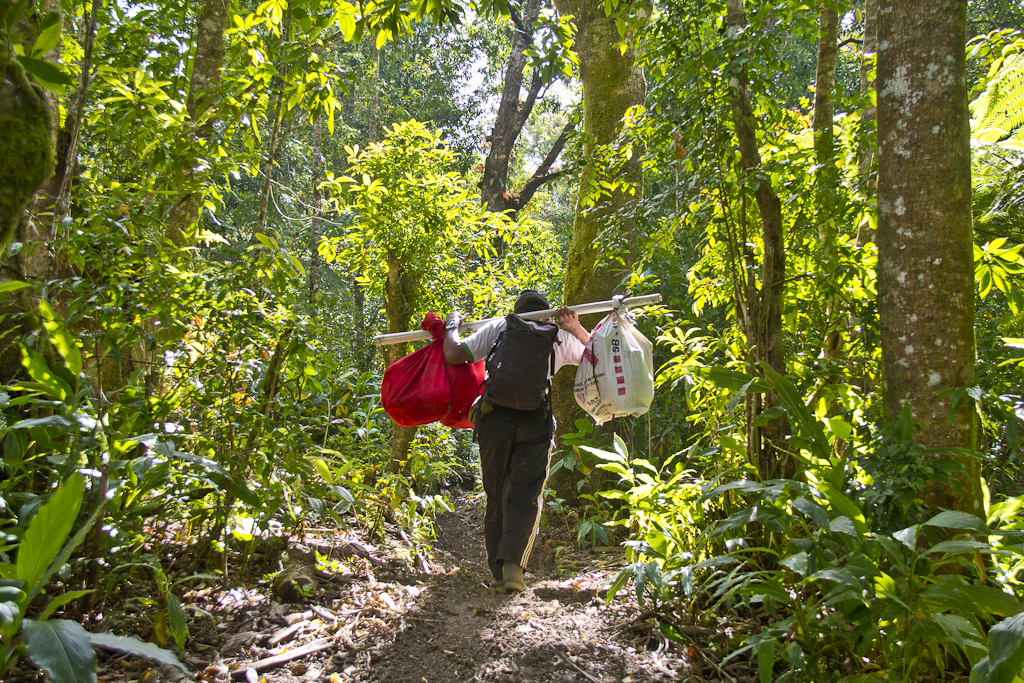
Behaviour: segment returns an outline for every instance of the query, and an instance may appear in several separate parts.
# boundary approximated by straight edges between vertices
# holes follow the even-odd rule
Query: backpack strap
[[[555,371],[555,348],[553,343],[550,354],[550,373],[548,383],[550,389],[551,378],[553,378]],[[559,344],[562,342],[556,337],[555,344]]]

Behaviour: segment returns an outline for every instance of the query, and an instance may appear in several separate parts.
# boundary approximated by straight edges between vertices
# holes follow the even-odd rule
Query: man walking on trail
[[[550,309],[550,305],[544,296],[533,290],[524,290],[515,302],[513,314],[487,324],[465,339],[460,339],[458,328],[461,316],[453,311],[446,319],[444,355],[450,365],[487,359],[485,388],[475,426],[480,449],[482,479],[487,500],[484,526],[485,544],[494,586],[512,594],[526,589],[523,575],[539,526],[544,485],[547,478],[554,426],[550,402],[550,378],[563,365],[578,365],[581,361],[589,334],[579,322],[576,312],[564,307],[555,312],[559,328],[550,323],[523,319],[520,314]]]

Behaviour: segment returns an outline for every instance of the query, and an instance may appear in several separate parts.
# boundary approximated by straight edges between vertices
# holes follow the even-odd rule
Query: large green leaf
[[[985,605],[980,604],[970,595],[965,591],[963,585],[958,585],[947,582],[941,582],[924,587],[919,593],[919,597],[928,602],[940,610],[962,615],[974,615],[980,617],[986,617],[991,616]]]
[[[770,529],[783,533],[788,529],[792,516],[779,509],[771,506],[761,505],[756,505],[734,513],[717,524],[712,536],[717,536],[732,529],[741,528],[749,524],[759,523]]]
[[[758,671],[760,683],[770,683],[773,679],[773,669],[776,657],[776,643],[774,639],[766,639],[760,641],[755,648],[757,655]]]
[[[694,376],[717,386],[734,391],[741,391],[757,393],[767,392],[770,388],[767,384],[755,377],[720,366],[705,367],[701,366],[689,366],[685,368]]]
[[[983,609],[989,615],[1013,616],[1024,610],[1024,606],[1018,601],[1014,595],[1008,594],[994,587],[981,585],[962,585],[958,587],[974,604]]]
[[[103,506],[98,506],[86,521],[63,547],[57,557],[53,560],[35,585],[27,588],[27,600],[30,602],[42,589],[51,576],[69,559],[72,552],[80,545],[103,513]]]
[[[580,450],[584,450],[601,459],[611,462],[619,462],[624,463],[627,461],[618,453],[587,446],[579,446]]]
[[[924,557],[934,553],[961,553],[976,550],[988,551],[992,550],[989,544],[982,542],[961,540],[963,541],[954,540],[941,542],[920,553]]]
[[[50,616],[58,609],[64,605],[94,592],[94,589],[88,589],[86,590],[71,591],[56,597],[49,602],[43,611],[39,616],[40,620],[45,620]]]
[[[918,538],[920,534],[920,525],[913,525],[904,529],[897,531],[892,534],[893,538],[900,542],[911,551],[916,551]]]
[[[946,510],[934,516],[923,524],[925,525],[959,529],[984,530],[987,527],[983,520],[974,515],[965,512],[950,510]]]
[[[765,488],[764,484],[750,479],[739,479],[713,488],[707,492],[701,497],[700,502],[714,498],[729,490],[737,490],[744,494],[756,494],[762,492]]]
[[[19,605],[15,602],[11,601],[0,601],[0,627],[16,623],[20,616],[21,612]]]
[[[42,57],[54,47],[60,40],[62,25],[57,14],[57,21],[48,21],[46,28],[40,31],[32,50],[32,57]],[[51,13],[46,17],[49,19],[57,13]]]
[[[26,70],[34,76],[40,85],[59,94],[64,94],[64,87],[74,83],[73,79],[58,66],[53,63],[25,56],[19,56],[18,60]]]
[[[17,558],[17,577],[25,582],[25,587],[32,587],[40,580],[61,549],[70,532],[79,512],[84,490],[84,477],[80,474],[76,473],[52,495],[31,521],[19,548]]]
[[[826,498],[835,511],[850,518],[857,531],[862,534],[867,532],[867,526],[866,521],[862,513],[854,501],[825,481],[822,481],[817,483],[817,487]]]
[[[71,393],[71,388],[51,370],[44,356],[37,352],[23,346],[21,350],[22,354],[22,366],[25,367],[31,378],[37,383],[39,388],[58,400],[63,401]]]
[[[829,524],[829,518],[826,510],[804,496],[793,500],[791,503],[793,507],[814,521],[821,528],[828,528]]]
[[[70,420],[63,416],[59,415],[51,415],[45,417],[22,420],[10,426],[10,429],[26,429],[38,427],[45,427],[58,426],[65,427],[73,424]]]
[[[856,528],[848,517],[842,515],[831,520],[828,528],[831,533],[840,533],[848,535],[852,537],[857,537],[858,533]]]
[[[83,627],[76,622],[67,620],[36,621],[31,619],[25,619],[23,623],[23,634],[28,655],[34,662],[48,673],[53,683],[92,683],[96,682],[95,667],[95,653],[88,634]]]
[[[821,424],[811,413],[806,406],[803,398],[792,383],[766,363],[761,363],[762,370],[792,419],[802,434],[809,439],[815,456],[827,460],[831,454],[830,446]]]
[[[990,629],[988,636],[988,656],[980,661],[971,672],[970,683],[1011,683],[1024,666],[1024,614],[1019,614],[1004,620]]]
[[[169,593],[167,599],[168,621],[169,629],[179,649],[183,650],[189,633],[186,616],[180,602],[179,598],[173,593]]]
[[[89,633],[88,636],[94,646],[146,658],[187,671],[187,669],[172,652],[149,642],[143,642],[136,639],[104,633],[99,634]]]
[[[39,307],[45,321],[44,325],[49,333],[51,341],[60,353],[72,374],[77,377],[82,369],[82,362],[81,353],[74,339],[69,331],[59,319],[49,304],[45,300],[40,302]]]
[[[30,284],[22,281],[13,280],[10,280],[0,283],[0,293],[5,293],[18,290],[32,286]]]

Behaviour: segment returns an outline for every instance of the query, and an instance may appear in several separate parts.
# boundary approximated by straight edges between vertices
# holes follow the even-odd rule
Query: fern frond
[[[972,139],[985,143],[995,143],[1011,140],[1024,140],[1024,52],[1017,52],[1003,57],[999,70],[989,82],[985,90],[970,105],[972,117]]]

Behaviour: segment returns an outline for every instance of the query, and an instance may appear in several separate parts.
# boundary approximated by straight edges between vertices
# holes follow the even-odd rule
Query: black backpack
[[[554,345],[557,341],[558,327],[551,323],[529,320],[514,314],[506,316],[506,327],[498,336],[486,359],[487,376],[483,398],[491,403],[518,410],[529,411],[536,410],[547,404],[549,389],[549,375],[554,373]]]

